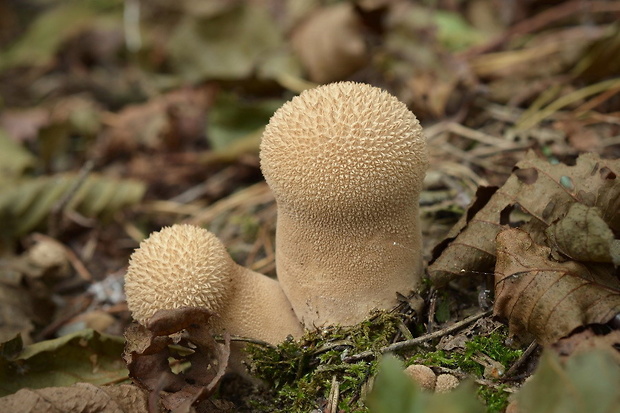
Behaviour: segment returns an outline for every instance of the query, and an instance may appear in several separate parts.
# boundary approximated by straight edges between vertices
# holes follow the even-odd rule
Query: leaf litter
[[[533,369],[538,356],[536,341],[550,345],[569,362],[578,349],[600,348],[617,357],[616,291],[618,256],[618,162],[618,78],[614,57],[618,48],[617,3],[609,2],[515,3],[501,10],[486,2],[440,2],[432,6],[404,1],[356,1],[353,6],[318,2],[178,2],[170,4],[107,0],[85,4],[30,1],[0,4],[0,98],[0,194],[4,195],[1,242],[1,330],[7,343],[19,332],[27,343],[65,334],[90,323],[118,335],[131,319],[119,293],[129,253],[149,232],[179,221],[193,221],[218,233],[237,261],[274,276],[274,202],[258,171],[257,145],[260,131],[274,105],[325,79],[363,81],[388,89],[409,105],[425,126],[433,161],[423,196],[425,248],[432,281],[424,314],[412,314],[405,304],[395,313],[396,329],[385,329],[387,342],[379,349],[417,340],[416,346],[396,350],[405,358],[434,349],[448,352],[427,362],[436,373],[475,378],[486,411],[504,411],[507,397]],[[320,347],[308,366],[301,360],[288,388],[244,387],[228,377],[220,381],[219,394],[184,392],[166,400],[182,409],[229,411],[233,399],[237,410],[256,411],[255,400],[273,409],[277,399],[327,411],[361,409],[379,364],[375,353],[362,345],[351,355],[351,330],[330,338],[318,334],[305,350],[290,342],[282,351],[292,357]],[[77,385],[55,388],[41,376],[36,390],[22,390],[1,400],[52,400],[54,393],[100,400],[96,406],[143,412],[149,401],[136,385]],[[57,268],[27,265],[36,229],[65,250],[64,264]],[[414,402],[421,409],[471,407],[473,391],[463,387],[453,399],[415,393]],[[492,275],[501,280],[495,292],[496,309],[514,336],[491,322],[464,327],[458,323],[493,305]],[[535,338],[520,360],[505,362],[510,341]],[[396,373],[379,404],[400,399],[394,389],[404,387]],[[330,29],[343,33],[325,47],[306,32],[330,37]],[[509,377],[483,376],[499,362]],[[532,280],[524,290],[506,289],[511,280]],[[116,390],[136,401],[128,408],[113,394]],[[61,345],[51,354],[72,366]],[[338,360],[371,353],[345,367]],[[181,404],[195,397],[206,399],[192,408]],[[62,410],[79,409],[59,400],[52,403]],[[492,343],[476,341],[475,335],[488,336]],[[188,381],[172,380],[182,388]]]

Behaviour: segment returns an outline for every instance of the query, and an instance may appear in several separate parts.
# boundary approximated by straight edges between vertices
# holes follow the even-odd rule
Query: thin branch
[[[247,337],[237,336],[230,336],[230,342],[244,342],[254,344],[272,349],[278,348],[272,344],[265,341],[260,340]],[[219,335],[214,336],[215,341],[220,342],[225,342],[225,337]]]
[[[81,169],[78,175],[72,184],[59,200],[55,203],[50,212],[48,220],[49,236],[56,237],[59,230],[59,223],[61,222],[62,214],[69,203],[75,196],[78,191],[82,186],[92,171],[95,165],[92,160],[88,160]]]
[[[416,346],[420,344],[452,333],[482,318],[492,314],[492,309],[469,317],[441,330],[409,340],[398,342],[382,348],[376,351],[372,350],[366,351],[344,358],[344,361],[350,363],[373,356],[377,353],[382,354],[401,350]]]
[[[525,363],[525,362],[531,355],[538,346],[537,341],[532,341],[528,347],[514,364],[507,370],[502,378],[505,379],[512,377],[519,367]]]

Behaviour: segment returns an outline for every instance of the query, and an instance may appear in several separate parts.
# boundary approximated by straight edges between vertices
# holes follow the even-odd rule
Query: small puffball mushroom
[[[407,367],[404,371],[407,376],[421,387],[422,389],[430,391],[434,391],[436,386],[436,376],[434,372],[427,366],[418,364],[414,364]]]
[[[451,391],[456,388],[459,384],[459,379],[451,374],[441,374],[437,376],[435,387],[435,391],[438,393],[446,393]]]
[[[365,319],[373,309],[389,309],[398,304],[397,293],[406,295],[419,286],[422,272],[421,239],[418,200],[428,163],[426,144],[419,121],[397,98],[378,88],[354,82],[339,82],[305,91],[285,104],[274,114],[264,132],[260,149],[261,169],[276,198],[278,209],[276,236],[276,267],[278,278],[298,317],[308,329],[328,325],[353,325]]]
[[[175,225],[151,234],[132,255],[125,279],[125,289],[128,306],[135,320],[144,325],[155,312],[161,309],[173,309],[183,307],[202,307],[216,312],[219,316],[212,321],[216,333],[228,332],[233,335],[255,338],[274,344],[284,341],[289,334],[298,337],[304,332],[277,281],[243,267],[235,263],[217,237],[205,229],[189,225]]]

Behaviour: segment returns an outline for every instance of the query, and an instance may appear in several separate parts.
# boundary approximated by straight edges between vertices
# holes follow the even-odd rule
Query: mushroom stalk
[[[303,331],[293,312],[290,304],[277,281],[236,264],[216,236],[204,229],[189,225],[175,225],[151,234],[132,255],[125,279],[125,289],[129,308],[135,320],[144,325],[155,312],[161,309],[173,309],[183,307],[201,307],[213,310],[218,316],[211,321],[215,333],[225,333],[258,339],[274,344],[284,341],[289,334],[299,338]]]
[[[306,91],[283,106],[274,114],[263,135],[260,154],[262,171],[276,198],[278,209],[276,236],[276,268],[279,280],[298,317],[307,328],[329,325],[352,325],[365,319],[373,309],[392,309],[398,302],[397,293],[405,295],[419,287],[422,273],[421,238],[419,223],[418,199],[427,166],[426,143],[418,121],[402,102],[386,92],[368,85],[350,82],[340,82]]]

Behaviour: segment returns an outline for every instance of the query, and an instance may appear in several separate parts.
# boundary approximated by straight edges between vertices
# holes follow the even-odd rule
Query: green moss
[[[483,375],[484,371],[484,367],[478,360],[478,355],[482,354],[487,356],[505,367],[509,366],[521,356],[523,350],[513,349],[505,345],[506,336],[506,332],[502,330],[491,333],[489,336],[477,336],[466,342],[464,350],[456,350],[448,352],[443,350],[428,352],[421,352],[412,357],[409,364],[418,363],[429,365],[461,370],[479,377]]]
[[[465,343],[465,349],[450,351],[441,350],[430,352],[423,352],[411,357],[408,364],[420,363],[430,366],[443,367],[463,371],[481,379],[484,375],[485,367],[481,361],[485,356],[507,368],[515,362],[522,355],[522,350],[516,350],[504,345],[507,335],[505,328],[485,336],[477,336]],[[500,385],[494,386],[479,385],[478,396],[485,401],[488,413],[501,412],[506,407],[508,394],[502,390],[507,386]]]
[[[308,333],[298,342],[284,342],[275,349],[251,345],[249,351],[254,363],[253,373],[272,386],[274,397],[266,406],[255,406],[256,411],[285,412],[308,412],[325,403],[328,398],[334,376],[339,384],[339,410],[345,412],[366,412],[361,395],[363,386],[376,371],[376,360],[345,363],[343,357],[371,349],[377,350],[391,343],[398,331],[399,318],[395,315],[386,313],[379,313],[369,320],[350,328],[331,328]]]
[[[255,412],[269,412],[306,413],[318,408],[324,408],[327,402],[334,377],[339,384],[339,412],[368,412],[363,403],[363,389],[378,368],[376,357],[354,363],[345,363],[343,358],[369,350],[377,350],[392,343],[398,334],[398,326],[402,322],[396,314],[379,313],[369,320],[350,328],[331,328],[308,333],[298,342],[290,341],[283,343],[276,348],[268,348],[250,344],[249,352],[254,362],[254,374],[270,385],[272,398],[254,406]],[[485,360],[491,359],[507,368],[521,355],[521,350],[514,350],[504,344],[507,334],[504,328],[486,336],[476,336],[466,343],[463,349],[451,351],[422,351],[409,358],[409,363],[421,363],[433,367],[443,367],[463,371],[479,378],[483,377]],[[488,412],[501,412],[507,404],[507,394],[501,385],[479,386],[478,395],[486,404]]]
[[[508,404],[508,398],[509,394],[503,390],[508,387],[505,385],[498,385],[497,387],[485,386],[480,386],[478,390],[478,396],[484,401],[487,408],[487,413],[499,413],[504,412]]]

